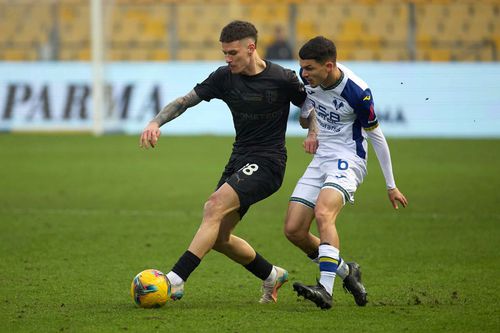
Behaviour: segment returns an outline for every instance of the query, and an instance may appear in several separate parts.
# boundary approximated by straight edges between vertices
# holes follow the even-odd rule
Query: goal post
[[[103,134],[104,130],[104,121],[105,97],[104,66],[104,40],[103,17],[103,2],[100,0],[90,0],[90,18],[91,52],[92,74],[92,125],[93,123],[92,130],[94,135],[99,136]]]

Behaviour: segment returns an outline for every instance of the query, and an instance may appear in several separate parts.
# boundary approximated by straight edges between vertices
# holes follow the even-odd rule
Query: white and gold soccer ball
[[[147,269],[137,274],[132,281],[131,286],[131,295],[136,305],[143,308],[155,308],[162,307],[170,297],[170,288],[168,280],[165,275],[165,274],[158,270],[154,269]]]

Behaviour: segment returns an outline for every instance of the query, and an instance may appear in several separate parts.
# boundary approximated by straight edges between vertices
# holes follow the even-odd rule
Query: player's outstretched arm
[[[144,148],[155,147],[160,135],[160,127],[164,124],[178,117],[190,107],[195,106],[202,101],[193,89],[189,93],[182,97],[176,99],[165,106],[150,122],[143,131],[140,138],[140,147]]]
[[[392,205],[394,209],[399,209],[398,202],[404,207],[408,206],[408,202],[406,198],[399,190],[396,186],[392,170],[392,165],[389,148],[387,142],[379,125],[378,127],[366,131],[367,134],[373,146],[383,173],[388,191],[388,195]]]

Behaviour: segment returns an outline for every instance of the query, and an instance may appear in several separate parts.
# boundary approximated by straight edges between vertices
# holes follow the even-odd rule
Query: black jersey
[[[194,89],[197,95],[205,101],[209,101],[213,98],[221,99],[227,104],[232,114],[236,134],[233,149],[234,153],[261,152],[266,152],[286,154],[285,145],[285,134],[290,107],[290,102],[299,107],[307,97],[302,84],[298,79],[294,72],[266,60],[266,68],[261,73],[251,76],[232,74],[228,66],[220,67],[201,83],[196,85]]]

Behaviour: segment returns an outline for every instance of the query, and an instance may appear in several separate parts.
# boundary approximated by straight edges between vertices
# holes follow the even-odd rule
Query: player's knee
[[[295,224],[290,223],[286,223],[284,227],[284,233],[288,240],[294,243],[303,239],[306,237],[308,232],[304,230],[299,226]]]
[[[318,227],[321,227],[322,225],[329,224],[334,221],[334,213],[327,207],[319,205],[315,207],[314,212]]]
[[[205,203],[204,208],[204,219],[222,219],[224,208],[222,198],[217,193],[213,193],[208,199]]]

